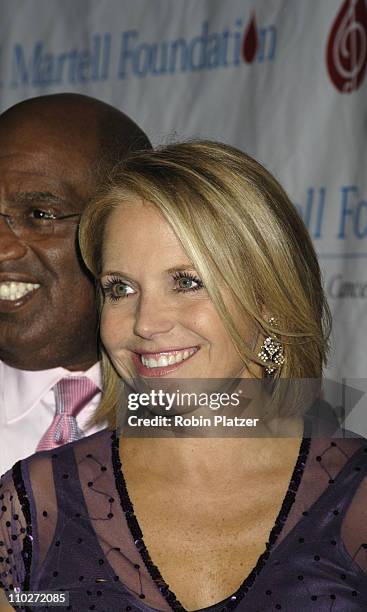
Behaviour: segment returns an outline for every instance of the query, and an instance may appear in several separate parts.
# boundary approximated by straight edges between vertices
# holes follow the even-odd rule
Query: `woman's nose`
[[[150,294],[141,296],[138,302],[135,314],[134,333],[139,336],[149,339],[157,334],[168,333],[174,326],[176,322],[174,309],[168,303],[168,301],[163,299],[159,296]]]

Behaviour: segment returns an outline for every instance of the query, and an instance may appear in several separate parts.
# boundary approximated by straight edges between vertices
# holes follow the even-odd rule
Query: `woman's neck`
[[[188,483],[192,486],[199,485],[209,488],[220,482],[230,482],[249,474],[265,475],[267,471],[281,469],[282,465],[295,461],[297,456],[303,431],[303,419],[297,418],[288,424],[288,437],[271,437],[271,430],[268,437],[249,438],[120,438],[120,454],[122,461],[134,466],[135,473],[147,477],[164,480],[167,485],[170,480],[176,485]]]

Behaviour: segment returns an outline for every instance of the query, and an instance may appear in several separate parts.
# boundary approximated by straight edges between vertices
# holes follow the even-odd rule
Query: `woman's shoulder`
[[[55,493],[55,480],[58,474],[65,475],[69,472],[77,478],[80,464],[85,459],[95,459],[97,463],[110,460],[110,452],[111,446],[116,439],[116,432],[106,429],[57,448],[39,452],[19,461],[0,478],[0,500],[4,509],[6,498],[14,504],[14,500],[18,500],[22,512],[29,521],[32,513],[32,505],[37,497],[52,497]]]
[[[334,505],[339,504],[332,512],[340,512],[341,539],[351,560],[357,564],[366,574],[367,570],[367,558],[366,554],[367,546],[367,439],[356,435],[351,432],[346,432],[350,437],[330,441],[334,453],[338,453],[344,457],[342,466],[333,482],[337,488]]]
[[[337,430],[333,431],[331,435],[312,435],[312,441],[311,448],[314,453],[325,454],[330,453],[330,449],[334,449],[333,454],[336,455],[338,454],[346,460],[352,457],[355,453],[359,451],[363,453],[363,449],[367,449],[367,438],[349,430],[338,428]]]
[[[92,435],[58,448],[39,452],[19,461],[0,478],[0,588],[10,588],[23,585],[21,577],[29,575],[28,559],[32,555],[34,531],[37,523],[38,538],[48,542],[50,535],[55,528],[59,513],[64,511],[63,505],[70,497],[76,505],[84,503],[82,489],[93,472],[94,477],[104,469],[111,468],[111,445],[118,439],[114,431],[103,430]],[[14,559],[14,564],[17,568],[18,582],[10,575],[6,566],[6,559],[10,560]],[[40,529],[39,517],[47,518],[47,529],[44,534]]]
[[[13,478],[18,479],[19,477],[26,479],[27,474],[39,471],[47,470],[47,466],[51,465],[57,458],[57,463],[70,461],[71,457],[94,454],[101,455],[110,447],[111,443],[116,436],[116,432],[108,429],[104,429],[91,435],[53,449],[37,452],[19,461],[1,477],[1,481],[8,482]]]
[[[309,454],[307,462],[307,470],[312,481],[325,486],[331,484],[343,487],[345,482],[357,479],[362,480],[367,473],[367,439],[353,432],[345,430],[339,430],[331,437],[313,437],[310,443]]]
[[[30,507],[28,501],[27,492],[24,488],[21,467],[21,460],[13,468],[7,471],[0,479],[0,589],[10,589],[22,586],[22,577],[25,572],[25,563],[31,544],[32,537]],[[13,574],[9,569],[13,564]]]
[[[77,440],[52,449],[44,451],[40,451],[23,460],[22,463],[31,466],[35,463],[39,464],[54,459],[66,459],[68,455],[80,455],[84,453],[100,453],[111,444],[111,440],[117,436],[115,430],[103,429],[91,435],[85,436]]]

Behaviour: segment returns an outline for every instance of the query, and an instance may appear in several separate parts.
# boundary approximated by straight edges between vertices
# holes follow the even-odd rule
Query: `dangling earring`
[[[275,334],[270,336],[266,337],[263,343],[260,348],[260,353],[259,351],[258,356],[263,363],[265,367],[265,373],[269,375],[273,374],[275,370],[279,368],[284,364],[285,360],[283,353],[283,346]],[[268,319],[269,324],[276,328],[277,322],[276,318],[272,316]]]

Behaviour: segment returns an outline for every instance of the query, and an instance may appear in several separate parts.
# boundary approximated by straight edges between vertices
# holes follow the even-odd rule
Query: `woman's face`
[[[171,227],[157,210],[150,204],[135,200],[122,205],[111,213],[105,229],[101,284],[105,295],[101,321],[101,334],[104,345],[122,379],[159,377],[182,378],[236,378],[250,376],[238,354],[200,278]],[[251,347],[254,343],[254,333],[247,324],[244,328],[245,339]]]

